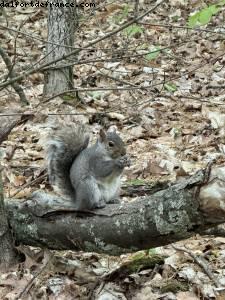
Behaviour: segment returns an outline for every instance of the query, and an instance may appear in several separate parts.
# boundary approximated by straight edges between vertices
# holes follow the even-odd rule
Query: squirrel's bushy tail
[[[75,124],[70,126],[66,126],[58,130],[52,135],[50,137],[47,144],[47,156],[48,170],[49,180],[52,185],[56,185],[62,193],[66,196],[75,197],[75,192],[70,180],[70,169],[73,162],[80,152],[88,146],[89,140],[89,134],[88,136],[85,126]]]

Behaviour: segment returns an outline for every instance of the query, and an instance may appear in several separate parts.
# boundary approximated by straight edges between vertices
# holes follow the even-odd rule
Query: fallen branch
[[[197,233],[203,233],[209,228],[225,222],[225,197],[220,195],[225,195],[224,188],[225,182],[224,178],[225,166],[213,168],[207,183],[208,171],[200,171],[188,179],[157,192],[150,196],[141,197],[136,201],[128,203],[107,205],[104,209],[100,209],[88,212],[77,212],[72,205],[61,198],[49,195],[49,200],[40,196],[36,196],[26,202],[8,200],[7,205],[10,223],[13,229],[17,242],[24,244],[62,250],[68,249],[101,252],[117,255],[126,252],[130,252],[164,245],[187,238]],[[210,198],[210,191],[220,185],[220,191]]]
[[[207,264],[206,260],[202,257],[196,255],[192,252],[186,249],[178,247],[173,246],[174,249],[178,251],[183,252],[187,254],[193,259],[195,263],[201,267],[205,273],[209,278],[214,283],[217,288],[221,287],[220,286],[217,280]]]

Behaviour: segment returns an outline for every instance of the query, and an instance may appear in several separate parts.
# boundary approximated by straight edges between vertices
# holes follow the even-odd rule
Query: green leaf
[[[211,19],[212,15],[212,13],[210,9],[208,8],[206,9],[204,9],[200,12],[198,20],[201,25],[205,25],[208,24]]]
[[[221,9],[221,5],[222,7],[225,3],[225,0],[221,0],[219,3],[211,5],[203,9],[198,12],[194,13],[193,15],[189,16],[188,21],[188,25],[191,29],[199,24],[202,25],[205,25],[209,23],[213,15],[216,15]]]
[[[152,49],[152,51],[148,53],[145,57],[146,59],[150,61],[155,59],[159,56],[160,52],[160,47],[154,47],[156,48]]]
[[[137,33],[143,33],[143,31],[141,27],[137,25],[132,25],[130,26],[125,29],[124,30],[125,33],[130,37],[136,34]]]
[[[199,13],[200,12],[198,12],[190,16],[189,17],[188,22],[188,26],[191,28],[195,27],[198,23]]]
[[[61,97],[63,100],[67,102],[71,101],[75,101],[75,96],[71,94],[67,93],[68,94],[65,94],[62,96]]]
[[[147,252],[149,256],[152,255],[156,255],[157,253],[156,249],[154,248],[152,248],[145,251]]]
[[[175,84],[170,83],[166,83],[164,86],[166,90],[170,92],[174,92],[177,91],[177,88]]]
[[[216,5],[212,5],[210,6],[209,7],[210,12],[211,10],[212,15],[218,14],[216,13],[220,11],[220,8]]]
[[[102,95],[102,92],[96,91],[91,91],[87,93],[89,94],[87,95],[89,95],[95,100],[100,100]]]

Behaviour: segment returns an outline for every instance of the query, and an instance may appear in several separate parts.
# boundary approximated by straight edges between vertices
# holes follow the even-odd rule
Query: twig
[[[222,32],[218,32],[213,30],[198,28],[193,28],[186,26],[177,25],[167,24],[160,24],[144,22],[137,22],[141,25],[144,25],[158,27],[172,28],[183,29],[194,31],[200,32],[204,32],[216,34],[220,34],[225,35],[225,33],[221,31]]]
[[[100,50],[112,52],[112,48],[99,48],[77,47],[65,45],[65,44],[48,41],[47,41],[44,39],[40,38],[37,36],[33,36],[33,35],[17,29],[7,27],[7,26],[0,25],[0,29],[8,30],[28,37],[32,39],[40,41],[46,44],[51,44],[57,46],[63,47],[66,48],[70,48],[76,50],[78,50],[83,51],[81,50],[90,51],[95,51]],[[134,51],[129,49],[126,51]],[[117,50],[120,51],[121,51],[121,49]]]
[[[35,279],[37,279],[43,272],[47,267],[52,259],[53,255],[50,251],[48,251],[49,257],[47,261],[42,267],[39,271],[37,271],[35,275],[31,279],[21,292],[16,298],[15,296],[15,300],[17,300],[21,299],[24,295],[28,293],[32,286]]]
[[[117,90],[115,91],[122,90],[137,90],[141,89],[145,90],[147,89],[151,89],[157,86],[164,85],[172,81],[180,78],[180,75],[176,76],[167,80],[165,80],[165,75],[163,81],[151,85],[145,86],[135,86],[115,87],[104,87],[90,88],[77,88],[65,91],[52,96],[43,101],[42,103],[45,103],[57,97],[59,97],[67,93],[79,92],[96,91],[104,91]],[[193,69],[182,74],[184,75],[182,76],[190,74],[201,68],[209,63],[208,61],[203,64],[202,63]],[[224,56],[224,53],[212,59],[213,61],[220,58]]]
[[[7,139],[8,135],[9,135],[13,128],[21,124],[26,122],[27,120],[31,118],[31,114],[25,114],[27,115],[21,114],[16,114],[21,116],[21,117],[16,119],[16,120],[10,123],[10,121],[8,124],[4,124],[4,126],[0,127],[0,144]],[[6,114],[5,116],[7,116]]]
[[[199,257],[195,255],[190,251],[186,249],[180,248],[173,245],[172,246],[173,248],[178,251],[186,253],[201,267],[206,274],[213,282],[218,289],[220,286],[211,270],[210,271],[209,267],[203,257]]]
[[[101,76],[111,79],[114,81],[119,82],[121,84],[125,84],[131,86],[136,87],[138,86],[127,81],[122,80],[118,78],[111,76],[105,73],[100,70],[99,71]]]
[[[159,49],[151,51],[147,51],[143,53],[139,53],[131,55],[123,55],[110,58],[101,58],[82,60],[74,61],[74,60],[70,63],[65,63],[60,65],[43,67],[44,68],[40,71],[44,71],[50,69],[55,69],[64,68],[72,66],[84,64],[88,64],[100,62],[114,62],[118,61],[122,59],[128,59],[142,57],[148,54],[151,54],[157,52],[163,52],[164,50],[176,48],[183,45],[187,43],[187,41],[181,41],[183,42],[173,43],[173,44],[169,46],[163,47]],[[101,50],[108,51],[108,50],[112,51],[112,48],[108,49],[94,48],[75,48],[73,49],[78,49],[81,51],[85,50],[89,50],[93,51],[96,50]],[[123,49],[119,49],[116,51],[120,52],[124,50],[127,52],[135,51],[135,49],[127,49],[121,48]],[[43,60],[47,56],[43,57],[38,61],[34,64],[31,66],[33,67]],[[28,71],[31,67],[25,66],[20,69],[24,70]],[[188,40],[188,42],[194,41],[195,40]],[[0,80],[2,80],[2,77],[0,77]],[[1,29],[1,24],[0,27]],[[18,71],[21,72],[20,70]]]
[[[58,62],[71,56],[76,55],[81,51],[79,50],[74,50],[67,54],[62,57],[60,57],[49,62],[41,64],[41,65],[34,69],[35,68],[29,69],[31,70],[26,71],[20,75],[12,78],[8,81],[1,84],[0,83],[0,88],[4,88],[9,85],[30,75],[37,72],[42,70],[42,69]],[[154,6],[138,17],[130,21],[125,23],[121,26],[113,31],[91,42],[84,46],[84,48],[92,47],[94,45],[114,35],[128,27],[134,23],[140,20],[153,11],[161,4],[167,0],[161,0]]]
[[[5,51],[4,51],[2,47],[0,47],[0,54],[2,57],[3,61],[4,61],[7,68],[9,72],[8,75],[11,79],[12,78],[16,77],[16,73],[13,70],[13,66],[9,57]],[[29,103],[23,90],[20,85],[16,82],[12,82],[12,86],[17,94],[19,95],[21,102],[27,105],[29,104]]]
[[[26,188],[33,185],[34,184],[47,177],[47,173],[44,174],[36,178],[35,179],[28,182],[22,186],[16,191],[12,194],[10,194],[10,197],[13,197]]]

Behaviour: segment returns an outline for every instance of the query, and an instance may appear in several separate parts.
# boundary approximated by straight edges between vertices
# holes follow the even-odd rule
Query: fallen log
[[[150,196],[141,197],[134,201],[125,203],[108,205],[103,209],[84,212],[75,211],[71,204],[56,196],[49,195],[49,201],[44,200],[40,195],[26,201],[8,199],[7,204],[10,224],[13,230],[16,242],[33,246],[46,247],[51,249],[102,252],[113,255],[161,246],[187,238],[197,233],[203,234],[209,229],[225,222],[225,166],[198,171],[196,174]]]

